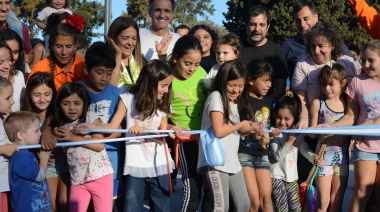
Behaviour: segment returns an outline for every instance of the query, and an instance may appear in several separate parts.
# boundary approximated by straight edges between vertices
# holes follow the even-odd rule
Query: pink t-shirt
[[[327,64],[316,64],[310,54],[304,61],[298,62],[295,68],[293,77],[292,82],[292,88],[298,90],[307,90],[307,99],[309,106],[314,99],[319,99],[320,95],[322,92],[319,83],[318,78],[321,68]],[[345,55],[339,57],[336,62],[345,68],[348,81],[350,81],[353,77],[357,75],[357,70],[353,58]]]
[[[380,82],[370,79],[366,74],[362,74],[354,77],[347,87],[346,92],[352,99],[358,102],[360,107],[359,116],[356,124],[360,124],[364,122],[375,118],[380,115]],[[380,137],[366,136],[362,142],[356,142],[355,144],[357,148],[365,152],[380,153]]]

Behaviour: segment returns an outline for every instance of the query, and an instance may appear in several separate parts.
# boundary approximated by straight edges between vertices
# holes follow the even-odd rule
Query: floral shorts
[[[345,144],[343,144],[339,146],[327,146],[324,153],[323,157],[324,161],[322,166],[319,169],[318,177],[319,176],[328,176],[333,175],[344,176],[348,176],[349,172],[349,158],[348,151],[349,143]],[[317,151],[318,153],[319,151],[319,147]]]

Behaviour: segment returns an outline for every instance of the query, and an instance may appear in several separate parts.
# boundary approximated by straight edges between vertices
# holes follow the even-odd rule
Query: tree
[[[70,7],[73,12],[74,13],[82,15],[86,21],[86,25],[83,33],[88,41],[91,42],[92,38],[100,35],[94,32],[94,30],[100,27],[104,22],[104,6],[100,3],[95,1],[79,0],[71,0],[70,3],[71,3]],[[37,26],[36,21],[38,14],[45,6],[45,0],[16,0],[12,2],[16,10],[14,10],[17,16],[28,26],[30,33],[31,37],[35,37],[40,30]]]
[[[193,26],[189,26],[190,28],[198,24],[203,24],[208,26],[214,30],[218,35],[218,37],[220,37],[228,33],[229,32],[225,29],[226,28],[216,24],[210,20],[203,20],[205,21],[200,21],[194,25]]]
[[[242,38],[246,37],[244,18],[246,13],[251,6],[258,4],[265,4],[268,8],[272,17],[271,25],[269,31],[268,37],[278,43],[280,43],[297,33],[293,20],[292,11],[293,6],[296,2],[296,0],[230,0],[227,2],[228,8],[228,12],[223,14],[226,19],[223,23],[227,30],[237,33]],[[354,42],[360,46],[364,44],[369,38],[368,34],[360,27],[352,10],[351,6],[347,1],[333,0],[317,0],[319,1],[314,1],[317,7],[320,21],[327,21],[332,22],[339,31],[345,42],[349,43]],[[380,0],[367,0],[368,4],[378,7]]]
[[[177,26],[181,24],[185,24],[189,26],[197,24],[197,17],[206,17],[207,19],[207,14],[213,15],[214,11],[215,11],[214,6],[211,2],[213,0],[176,0],[176,7],[174,12],[174,16],[171,25],[172,30]],[[149,0],[127,0],[127,14],[132,17],[133,17],[140,27],[144,27],[148,26],[151,22],[148,12],[148,8]]]

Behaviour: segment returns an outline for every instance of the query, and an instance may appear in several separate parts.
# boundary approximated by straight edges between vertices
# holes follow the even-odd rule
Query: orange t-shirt
[[[84,60],[78,56],[76,55],[75,54],[74,62],[67,73],[64,73],[63,70],[56,65],[55,70],[54,76],[54,80],[55,86],[57,90],[64,84],[68,82],[75,82],[88,79],[87,78],[87,76],[84,71]],[[45,58],[34,65],[30,74],[29,73],[28,81],[30,77],[30,76],[38,72],[45,72],[49,73],[51,72],[49,58]]]
[[[349,0],[349,2],[352,6],[358,20],[358,21],[363,28],[367,31],[372,38],[376,39],[380,39],[380,15],[378,15],[376,10],[374,7],[370,7],[365,1],[366,0]]]

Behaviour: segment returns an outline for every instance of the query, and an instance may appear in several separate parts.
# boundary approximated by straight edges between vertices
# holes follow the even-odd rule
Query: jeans
[[[150,178],[141,178],[133,177],[127,174],[126,179],[125,195],[124,206],[124,212],[133,212],[140,211],[143,205],[145,188],[145,185],[148,184],[149,190],[150,196],[149,194],[149,199],[150,211],[170,211],[170,205],[169,188],[168,175],[164,175]]]

